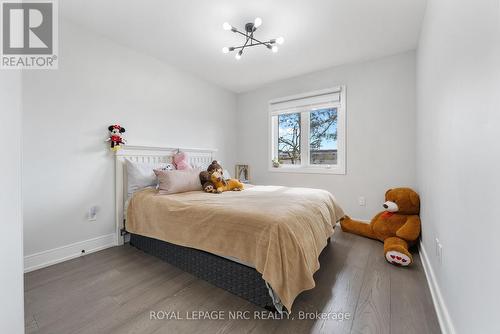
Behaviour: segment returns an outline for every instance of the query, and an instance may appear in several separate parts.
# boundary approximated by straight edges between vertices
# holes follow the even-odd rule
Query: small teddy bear
[[[207,167],[207,170],[205,171],[200,172],[199,176],[201,185],[202,185],[202,189],[206,192],[211,193],[217,193],[216,188],[214,184],[211,179],[211,174],[217,171],[223,171],[222,166],[217,162],[219,161],[215,160]]]
[[[214,193],[215,191],[215,187],[211,180],[211,176],[209,172],[207,171],[201,171],[199,175],[201,186],[202,184],[202,189],[206,192],[210,193]]]
[[[116,152],[117,151],[121,148],[121,144],[125,144],[126,143],[125,139],[122,138],[122,134],[126,131],[125,128],[124,128],[119,125],[110,125],[108,128],[109,132],[110,130],[110,135],[106,142],[110,142],[111,151],[112,150]]]
[[[243,184],[235,179],[224,179],[223,174],[223,167],[215,160],[208,166],[207,171],[202,171],[199,175],[203,190],[207,192],[214,193],[220,193],[224,191],[234,190],[235,191],[243,190]]]

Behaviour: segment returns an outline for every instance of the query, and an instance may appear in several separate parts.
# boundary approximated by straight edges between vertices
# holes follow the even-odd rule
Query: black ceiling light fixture
[[[241,32],[236,28],[232,26],[226,21],[222,26],[224,30],[231,31],[239,34],[245,37],[245,41],[243,45],[234,47],[224,47],[222,50],[223,53],[228,53],[233,51],[237,51],[235,57],[238,61],[242,55],[245,48],[261,45],[266,47],[270,50],[275,53],[279,50],[277,44],[283,44],[285,38],[280,37],[263,42],[255,38],[254,34],[258,27],[262,25],[262,18],[256,18],[254,22],[250,22],[245,25],[245,32]]]

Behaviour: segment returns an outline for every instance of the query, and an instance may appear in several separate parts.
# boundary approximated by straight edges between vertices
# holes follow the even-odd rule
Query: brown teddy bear
[[[204,171],[200,172],[199,176],[202,187],[202,188],[205,192],[214,193],[216,192],[216,188],[212,181],[211,180],[211,174],[217,171],[223,171],[223,170],[222,166],[218,163],[219,162],[215,160],[207,167],[207,171]]]
[[[209,172],[207,171],[201,171],[199,175],[201,186],[202,184],[202,189],[206,192],[212,193],[215,192],[215,187],[213,183],[211,181],[211,176]]]
[[[207,171],[202,171],[199,176],[202,187],[204,191],[212,193],[220,193],[224,191],[235,190],[243,190],[243,184],[235,179],[224,179],[223,174],[223,167],[215,160],[208,166]]]
[[[352,220],[351,218],[346,216],[341,222],[341,226],[342,230],[348,232],[379,240],[384,242],[384,252],[386,260],[394,265],[407,266],[413,262],[412,256],[408,249],[415,244],[420,235],[421,225],[419,216],[420,204],[419,196],[416,192],[409,188],[396,188],[387,190],[385,197],[386,202],[383,205],[385,211],[379,213],[373,218],[369,224]]]

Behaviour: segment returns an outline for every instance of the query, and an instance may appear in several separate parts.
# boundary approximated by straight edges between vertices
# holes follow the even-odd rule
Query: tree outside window
[[[310,116],[309,134],[310,164],[316,165],[327,164],[329,165],[337,163],[337,108],[326,108],[314,110],[306,113],[294,113],[282,114],[278,116],[278,158],[281,164],[301,165],[301,117],[305,117],[304,114]]]
[[[290,114],[283,114],[278,116],[279,131],[278,136],[278,158],[281,164],[300,164],[301,160],[300,159],[300,131],[301,117],[300,113],[292,113]]]

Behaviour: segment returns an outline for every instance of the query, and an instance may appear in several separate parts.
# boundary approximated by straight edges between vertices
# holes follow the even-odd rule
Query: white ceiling
[[[269,82],[310,72],[336,65],[375,58],[416,48],[426,0],[210,0],[115,0],[65,0],[59,2],[62,16],[119,43],[153,56],[181,69],[236,92],[247,91]],[[257,16],[262,18],[263,23],[256,33],[256,38],[267,39],[283,36],[285,40],[278,53],[274,54],[263,47],[254,47],[246,50],[240,61],[235,60],[234,53],[226,54],[221,53],[222,46],[241,45],[241,36],[222,30],[222,23],[226,21],[243,30],[244,23],[251,22]]]

